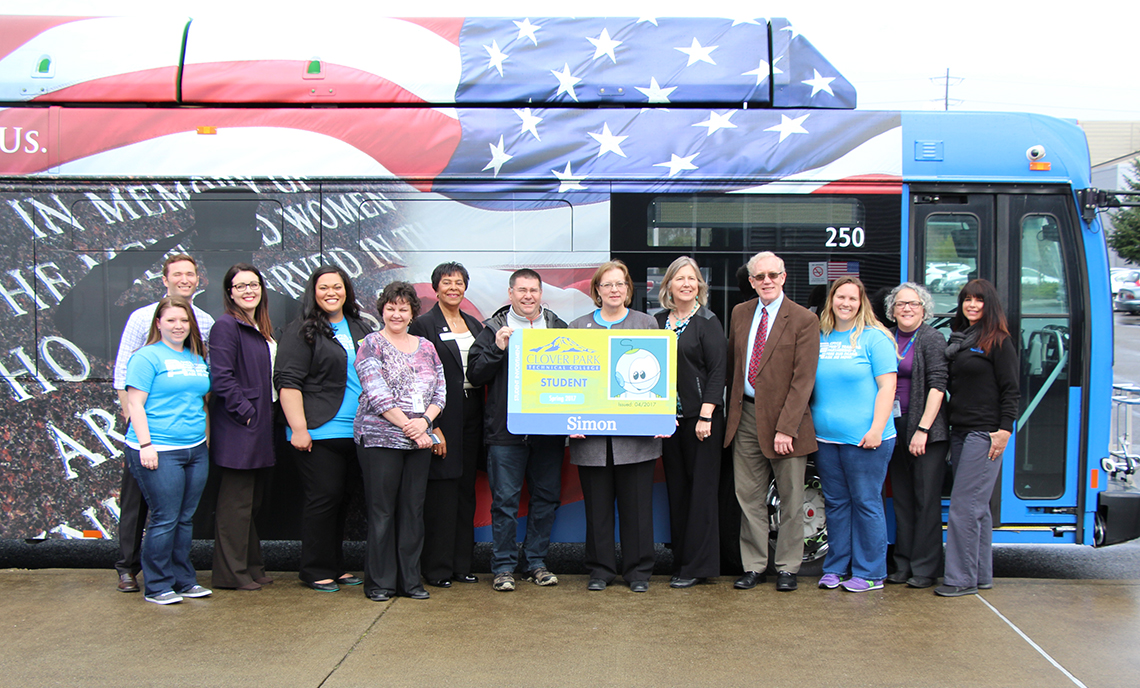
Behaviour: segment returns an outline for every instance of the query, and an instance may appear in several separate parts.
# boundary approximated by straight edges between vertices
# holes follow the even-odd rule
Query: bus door
[[[973,193],[970,188],[911,187],[911,271],[914,281],[925,284],[935,298],[936,324],[948,335],[948,322],[957,307],[957,293],[968,280],[981,276],[996,284],[1020,355],[1020,400],[1016,431],[1004,455],[1000,486],[993,496],[994,526],[1023,533],[1016,541],[1050,541],[1056,536],[1075,542],[1078,455],[1080,450],[1080,379],[1073,361],[1079,357],[1080,328],[1083,318],[1078,255],[1077,226],[1068,192],[1057,188],[1016,188],[1007,193]]]

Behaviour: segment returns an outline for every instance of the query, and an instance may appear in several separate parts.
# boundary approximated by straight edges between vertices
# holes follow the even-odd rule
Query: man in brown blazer
[[[730,376],[725,446],[733,445],[735,490],[742,512],[740,543],[744,574],[733,584],[736,589],[750,589],[764,582],[768,559],[769,520],[766,499],[770,477],[774,475],[780,498],[780,522],[774,564],[777,574],[777,591],[794,591],[803,553],[803,497],[806,456],[818,447],[809,407],[819,355],[820,328],[816,315],[783,296],[786,274],[783,260],[770,252],[760,252],[748,261],[749,279],[759,298],[738,305],[732,310],[728,365]]]

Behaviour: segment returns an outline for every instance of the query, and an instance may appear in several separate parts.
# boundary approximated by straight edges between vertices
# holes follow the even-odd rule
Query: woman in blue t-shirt
[[[882,489],[895,442],[896,429],[891,420],[896,386],[897,352],[891,335],[875,317],[863,283],[856,277],[840,277],[831,287],[820,320],[821,335],[820,356],[811,405],[811,410],[819,446],[816,463],[825,500],[829,547],[819,588],[843,587],[852,593],[882,588],[886,572],[886,525],[882,499]]]
[[[301,531],[300,581],[311,588],[323,592],[336,592],[340,585],[359,585],[364,581],[344,570],[342,545],[350,485],[360,485],[361,480],[352,429],[361,389],[354,365],[357,349],[370,328],[361,318],[350,277],[337,266],[321,266],[309,277],[303,297],[301,317],[291,323],[280,338],[273,380],[288,425],[286,450],[292,453],[304,490]]]
[[[157,303],[146,345],[134,353],[127,364],[126,388],[130,423],[126,437],[128,462],[147,503],[150,514],[142,547],[141,564],[145,579],[145,600],[163,605],[181,602],[184,597],[206,597],[212,592],[198,584],[190,556],[193,517],[209,472],[205,402],[210,386],[205,350],[191,304],[182,296],[167,296]]]

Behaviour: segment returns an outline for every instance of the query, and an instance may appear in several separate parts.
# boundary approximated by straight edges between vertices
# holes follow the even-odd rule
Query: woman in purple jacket
[[[211,339],[210,454],[221,475],[216,508],[216,535],[213,560],[213,586],[219,588],[256,590],[273,581],[266,575],[254,519],[262,503],[270,471],[275,463],[273,432],[273,406],[272,367],[276,349],[262,277],[256,267],[240,262],[230,268],[223,279],[223,297],[225,313],[216,320]]]

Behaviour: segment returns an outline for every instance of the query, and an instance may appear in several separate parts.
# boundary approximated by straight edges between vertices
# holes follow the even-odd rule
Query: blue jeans
[[[877,581],[886,578],[887,534],[882,492],[896,437],[882,442],[877,449],[864,449],[854,445],[819,442],[816,463],[824,496],[829,548],[822,572]]]
[[[173,590],[181,593],[197,584],[196,573],[190,561],[190,553],[192,538],[192,519],[206,483],[209,469],[207,444],[204,442],[192,448],[158,452],[158,467],[153,470],[141,466],[139,450],[126,447],[130,469],[138,482],[149,509],[149,517],[142,546],[141,563],[145,581],[145,595],[150,596]]]
[[[516,569],[518,557],[518,524],[517,519],[523,482],[525,478],[530,497],[523,551],[525,570],[529,571],[545,566],[544,559],[547,552],[556,512],[561,500],[561,473],[564,455],[565,439],[561,437],[529,436],[526,444],[512,445],[489,445],[487,470],[492,499],[491,507],[493,552],[491,565],[492,573],[512,572]]]

